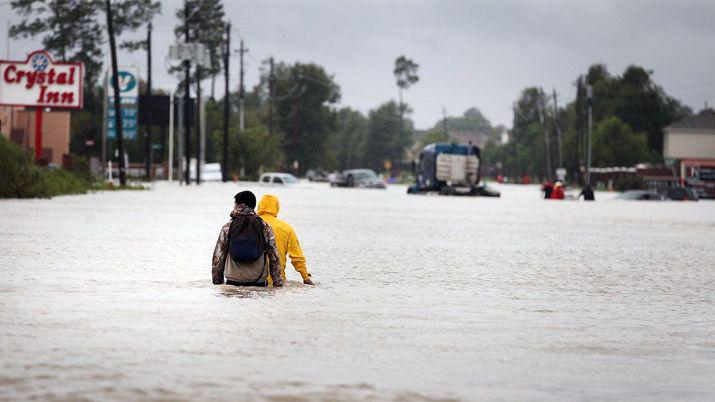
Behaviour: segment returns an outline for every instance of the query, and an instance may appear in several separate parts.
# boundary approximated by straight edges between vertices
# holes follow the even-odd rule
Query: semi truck
[[[417,161],[413,163],[416,182],[408,188],[408,194],[415,194],[436,192],[442,195],[458,195],[499,197],[500,193],[481,184],[481,160],[479,147],[471,144],[465,145],[453,143],[432,143],[424,147]]]

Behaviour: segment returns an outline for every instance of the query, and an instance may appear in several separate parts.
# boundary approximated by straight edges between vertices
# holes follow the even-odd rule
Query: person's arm
[[[275,235],[270,225],[266,222],[262,221],[264,232],[264,237],[267,245],[267,249],[269,260],[269,270],[273,283],[273,287],[281,287],[283,284],[283,279],[281,274],[280,261],[275,239]]]
[[[230,223],[228,223],[222,227],[213,253],[212,262],[212,275],[213,285],[224,284],[224,273],[226,253],[228,233],[230,225]]]
[[[308,273],[304,256],[297,237],[292,227],[289,234],[288,245],[288,254],[291,260],[291,263],[296,271],[300,274],[305,284],[313,285],[310,274]]]

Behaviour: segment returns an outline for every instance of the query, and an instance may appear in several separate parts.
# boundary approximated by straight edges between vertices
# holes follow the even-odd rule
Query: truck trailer
[[[408,188],[408,194],[416,194],[434,192],[444,195],[459,195],[499,197],[500,193],[490,189],[480,183],[481,177],[481,167],[480,148],[471,144],[465,145],[453,143],[433,143],[424,147],[420,155],[419,160],[414,163],[416,182]]]

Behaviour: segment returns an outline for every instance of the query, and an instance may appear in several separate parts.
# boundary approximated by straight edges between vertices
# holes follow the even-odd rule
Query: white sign
[[[200,65],[208,65],[210,62],[210,54],[203,44],[199,43],[181,43],[170,46],[169,53],[169,58],[182,61],[187,60]]]
[[[29,55],[26,61],[8,61],[0,60],[0,105],[81,109],[83,105],[83,87],[84,69],[82,63],[69,63],[55,62],[49,53],[42,51],[35,51]]]
[[[120,95],[120,102],[123,104],[136,104],[139,96],[139,71],[137,67],[122,67],[118,69],[118,83]],[[107,75],[107,92],[110,104],[113,104],[114,90],[112,80],[111,71]]]

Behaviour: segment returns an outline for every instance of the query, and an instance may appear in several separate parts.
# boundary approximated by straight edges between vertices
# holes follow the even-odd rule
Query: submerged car
[[[336,175],[330,183],[331,187],[346,187],[369,188],[387,189],[384,180],[380,179],[372,169],[351,169],[345,171],[338,175]]]
[[[627,200],[638,200],[657,201],[661,201],[665,199],[663,195],[658,192],[654,190],[629,190],[624,192],[617,197],[618,199]]]
[[[328,173],[320,169],[312,169],[307,171],[305,177],[311,182],[327,182],[329,181],[328,177]]]
[[[677,201],[698,201],[698,195],[691,188],[674,187],[660,190],[649,189],[643,190],[629,190],[624,192],[617,197],[617,199],[628,200],[655,201],[664,201],[668,200]]]
[[[281,186],[292,185],[298,183],[298,179],[293,175],[288,173],[274,172],[269,172],[267,173],[263,173],[259,178],[258,182],[263,185],[276,186]]]

